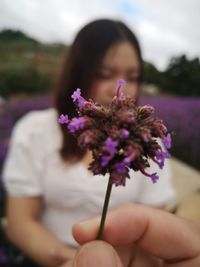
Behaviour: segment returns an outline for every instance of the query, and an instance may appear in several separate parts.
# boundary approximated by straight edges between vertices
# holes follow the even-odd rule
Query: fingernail
[[[85,231],[89,231],[87,230],[92,231],[90,230],[95,228],[93,227],[98,227],[99,225],[99,220],[97,219],[92,219],[88,220],[82,221],[73,225],[73,228],[77,228],[76,227],[80,229],[80,228],[84,230]]]
[[[99,219],[98,217],[95,218],[93,218],[86,220],[81,221],[76,224],[79,225],[84,225],[82,226],[92,225],[100,220]]]

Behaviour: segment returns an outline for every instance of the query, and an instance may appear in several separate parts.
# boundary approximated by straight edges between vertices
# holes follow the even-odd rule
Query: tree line
[[[173,57],[170,61],[165,71],[162,72],[157,69],[153,64],[149,63],[145,63],[145,82],[155,84],[161,88],[161,90],[175,95],[186,96],[200,96],[200,61],[198,57],[192,59],[188,59],[187,55],[180,55],[182,56]]]

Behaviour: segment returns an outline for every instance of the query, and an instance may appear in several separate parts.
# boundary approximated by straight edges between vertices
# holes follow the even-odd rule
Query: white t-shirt
[[[42,195],[45,203],[45,208],[41,217],[41,221],[47,229],[56,235],[58,239],[70,245],[77,245],[72,236],[71,229],[73,224],[85,219],[101,214],[108,180],[108,176],[93,176],[87,169],[83,163],[69,164],[64,163],[59,155],[59,151],[62,141],[62,135],[58,124],[57,113],[55,109],[51,108],[43,111],[34,111],[29,113],[19,120],[14,128],[12,135],[10,148],[4,168],[3,177],[6,190],[10,196],[29,197],[38,196]],[[157,206],[163,205],[175,195],[170,179],[171,175],[169,165],[169,161],[167,160],[164,168],[161,172],[155,163],[151,162],[151,167],[149,173],[157,171],[160,177],[159,181],[154,185],[149,178],[144,176],[139,172],[130,171],[131,179],[126,179],[126,186],[113,187],[109,207],[112,208],[124,203],[130,202],[134,202]]]

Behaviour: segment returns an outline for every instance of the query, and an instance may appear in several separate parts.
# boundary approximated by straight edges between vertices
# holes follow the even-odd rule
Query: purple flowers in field
[[[137,106],[134,99],[124,95],[121,91],[121,87],[126,83],[120,79],[116,92],[116,95],[111,102],[108,108],[102,106],[90,100],[85,100],[81,95],[81,91],[79,88],[72,94],[72,98],[77,107],[77,112],[78,116],[70,119],[67,115],[62,114],[59,119],[60,124],[66,124],[68,131],[77,137],[78,143],[83,149],[87,148],[91,150],[93,155],[93,160],[90,165],[89,169],[95,174],[104,174],[109,173],[111,183],[116,185],[125,185],[126,178],[129,178],[129,170],[140,171],[151,179],[154,184],[159,178],[157,173],[150,174],[146,172],[146,168],[149,167],[149,159],[152,159],[161,168],[163,168],[165,159],[169,158],[169,153],[164,151],[157,141],[157,138],[162,139],[167,148],[171,148],[171,137],[161,119],[153,117],[154,108],[149,105],[141,106]]]
[[[199,169],[200,169],[200,156],[199,158],[200,150],[200,98],[187,98],[179,97],[161,96],[156,97],[143,97],[140,99],[140,103],[143,104],[149,103],[155,107],[155,115],[159,116],[164,120],[166,124],[168,129],[172,132],[173,142],[173,146],[171,150],[172,155]]]

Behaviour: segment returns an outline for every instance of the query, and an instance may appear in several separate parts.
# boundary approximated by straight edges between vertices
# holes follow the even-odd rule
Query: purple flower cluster
[[[65,123],[69,132],[71,132],[78,140],[78,144],[83,148],[87,148],[91,150],[93,154],[93,160],[90,165],[89,169],[95,174],[104,174],[109,173],[111,182],[116,185],[125,185],[126,178],[129,178],[129,170],[140,171],[146,176],[150,177],[154,184],[159,178],[157,173],[148,174],[145,169],[149,166],[149,159],[152,159],[162,170],[165,159],[169,158],[170,154],[166,151],[164,151],[157,141],[159,137],[163,142],[166,148],[171,148],[171,137],[161,119],[152,117],[154,109],[151,105],[137,106],[134,99],[126,96],[121,93],[121,87],[126,83],[122,80],[120,80],[117,87],[116,94],[108,108],[95,103],[91,100],[87,101],[81,96],[81,91],[79,88],[73,93],[72,98],[77,107],[78,117],[69,119],[67,115],[62,114],[59,119],[59,123]]]

